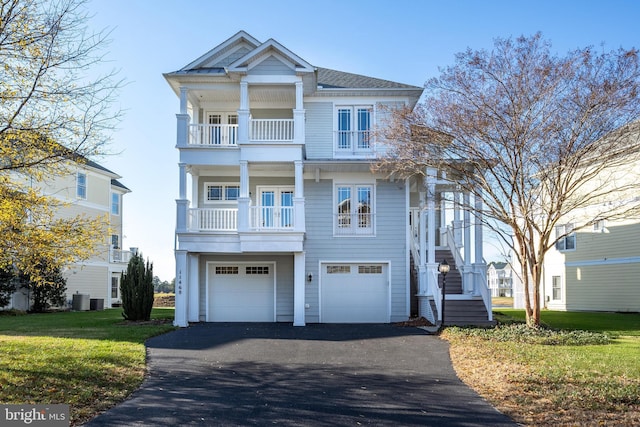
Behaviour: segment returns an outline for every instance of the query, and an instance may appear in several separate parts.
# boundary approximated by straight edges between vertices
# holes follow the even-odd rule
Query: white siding
[[[281,61],[276,58],[271,56],[260,63],[250,70],[248,74],[269,75],[295,75],[295,71]]]

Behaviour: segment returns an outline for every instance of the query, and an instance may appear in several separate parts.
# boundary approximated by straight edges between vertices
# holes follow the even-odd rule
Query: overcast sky
[[[111,30],[107,59],[110,67],[120,70],[120,76],[128,82],[121,93],[118,106],[126,112],[124,120],[113,134],[112,151],[119,154],[95,160],[124,177],[120,180],[133,191],[124,197],[124,247],[138,247],[154,264],[154,273],[164,280],[171,280],[175,276],[174,256],[175,200],[178,194],[178,153],[175,147],[176,123],[179,101],[163,78],[162,73],[178,70],[242,29],[262,42],[272,38],[315,66],[335,69],[420,86],[428,79],[438,75],[440,67],[452,64],[455,53],[468,49],[490,48],[494,38],[534,34],[540,30],[559,54],[580,47],[605,45],[606,49],[640,47],[640,1],[630,0],[559,0],[465,1],[399,0],[389,1],[367,0],[317,0],[312,2],[281,0],[175,0],[93,0],[88,6],[92,15],[89,25],[94,30],[106,28]],[[485,257],[488,261],[501,259],[493,243],[485,244]]]

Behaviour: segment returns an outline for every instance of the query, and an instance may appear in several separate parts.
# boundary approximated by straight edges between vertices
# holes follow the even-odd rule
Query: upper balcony
[[[189,124],[188,131],[187,146],[202,146],[216,148],[236,148],[238,144],[239,124]],[[249,119],[249,143],[285,143],[294,141],[294,119]]]

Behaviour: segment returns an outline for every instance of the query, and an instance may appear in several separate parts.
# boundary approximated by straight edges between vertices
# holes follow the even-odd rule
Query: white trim
[[[209,310],[210,302],[209,304],[210,292],[210,276],[209,271],[210,265],[233,266],[262,265],[268,265],[272,266],[273,276],[273,322],[276,322],[277,316],[277,280],[276,261],[256,261],[250,262],[246,261],[238,262],[229,262],[207,261],[205,264],[205,316],[206,322],[211,322]]]
[[[392,287],[391,282],[392,264],[390,260],[379,260],[365,259],[347,260],[343,259],[335,260],[318,260],[318,315],[319,323],[323,323],[322,314],[322,289],[323,265],[334,264],[352,265],[361,264],[387,264],[387,323],[390,323],[391,315],[391,303]]]
[[[565,266],[568,267],[594,266],[601,265],[614,265],[621,264],[640,263],[640,257],[626,257],[624,258],[620,258],[606,259],[608,258],[593,260],[575,261],[565,262]]]
[[[367,238],[376,237],[377,231],[377,223],[376,219],[377,209],[376,199],[377,197],[377,180],[372,176],[369,180],[352,180],[348,179],[344,180],[336,180],[335,177],[332,181],[332,215],[333,237],[343,238],[346,237],[348,238],[357,237]],[[339,234],[337,231],[337,218],[338,214],[337,205],[337,187],[339,186],[352,187],[352,191],[356,189],[355,194],[350,195],[352,200],[355,195],[357,198],[357,186],[367,187],[371,187],[371,213],[372,232],[364,234],[352,233]],[[349,213],[353,216],[353,211]],[[353,209],[353,202],[351,207]]]

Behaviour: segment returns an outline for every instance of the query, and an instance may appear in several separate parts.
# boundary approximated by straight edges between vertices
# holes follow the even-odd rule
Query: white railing
[[[486,269],[487,268],[483,267],[479,269],[474,269],[475,288],[479,290],[488,314],[488,320],[491,321],[493,320],[492,313],[492,306],[491,293],[487,284],[486,273]]]
[[[456,241],[454,237],[454,233],[451,227],[447,226],[446,230],[448,247],[452,253],[457,267],[464,266],[464,261],[459,249],[456,245]],[[466,289],[463,284],[463,289]],[[463,276],[463,282],[464,280],[464,274]]]
[[[250,122],[250,127],[249,138],[253,141],[292,141],[294,138],[294,119],[252,119]]]
[[[442,291],[438,284],[438,274],[439,274],[436,270],[432,270],[425,273],[431,275],[431,280],[427,280],[428,287],[427,294],[433,295],[435,305],[438,316],[438,320],[442,321]]]
[[[118,249],[110,249],[110,262],[117,263],[128,263],[130,260],[132,256],[132,252],[130,251]]]
[[[334,215],[335,225],[335,235],[373,235],[375,229],[374,225],[375,215],[371,213],[341,213]]]
[[[371,132],[370,130],[352,131],[346,131],[340,130],[335,132],[335,144],[336,154],[373,154],[374,149]]]
[[[214,208],[195,208],[193,209],[189,209],[189,229],[197,231],[237,231],[237,224],[238,208]]]
[[[206,124],[190,124],[189,128],[188,145],[223,146],[236,146],[237,144],[238,125]]]
[[[279,207],[257,206],[250,207],[249,225],[252,230],[289,230],[294,228],[294,207]]]

